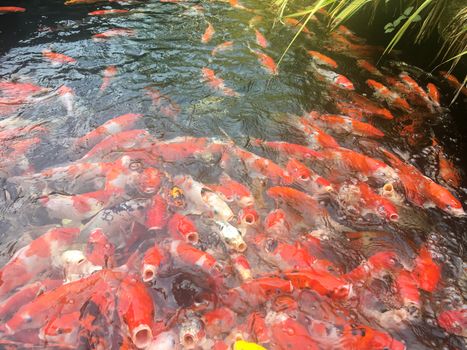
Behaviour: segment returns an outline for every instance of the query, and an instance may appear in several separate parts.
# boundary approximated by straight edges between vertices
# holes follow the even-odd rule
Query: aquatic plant
[[[453,11],[452,7],[455,2],[451,0],[410,0],[406,2],[405,7],[390,0],[311,0],[311,5],[287,14],[285,10],[290,7],[290,0],[273,0],[273,4],[278,10],[279,19],[286,17],[302,17],[302,26],[285,50],[283,57],[308,22],[317,12],[325,10],[329,13],[328,29],[333,30],[359,12],[365,9],[372,11],[370,22],[374,17],[376,11],[380,11],[383,6],[401,8],[401,14],[394,20],[389,21],[384,28],[386,33],[395,32],[392,38],[385,49],[384,54],[391,52],[401,40],[413,28],[418,30],[411,40],[415,43],[419,43],[427,39],[437,28],[444,39],[444,43],[434,60],[439,59],[443,60],[442,64],[451,62],[450,71],[458,63],[465,54],[467,49],[467,6],[460,4],[461,8],[444,29],[441,28],[447,20],[447,16]]]

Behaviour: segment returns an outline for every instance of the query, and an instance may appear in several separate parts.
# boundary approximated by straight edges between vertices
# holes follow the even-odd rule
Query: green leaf
[[[400,17],[394,21],[393,24],[394,27],[397,27],[401,22],[404,18]]]
[[[407,16],[409,16],[413,10],[414,8],[415,7],[411,6],[409,7],[404,11],[404,15]]]
[[[421,21],[422,17],[421,19],[421,16],[417,15],[412,21],[413,22],[417,22]]]
[[[387,23],[384,27],[385,30],[391,29],[395,29],[392,27],[394,27],[392,23]]]
[[[394,27],[386,29],[385,30],[386,35],[388,33],[390,33],[392,32],[396,29]]]

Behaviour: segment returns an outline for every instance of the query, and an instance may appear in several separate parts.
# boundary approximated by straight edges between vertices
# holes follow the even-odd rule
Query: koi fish
[[[132,29],[120,28],[115,28],[93,35],[92,37],[94,41],[98,41],[112,38],[121,36],[122,37],[134,36],[136,33],[136,31]]]
[[[316,113],[311,112],[307,115],[312,118],[312,122],[317,124],[318,126],[329,129],[339,134],[343,133],[347,133],[365,137],[373,137],[377,138],[384,137],[384,133],[372,125],[368,123],[362,122],[343,115],[333,115],[329,114],[319,115]]]
[[[297,321],[283,314],[279,314],[274,317],[268,315],[265,322],[270,325],[273,342],[281,349],[287,349],[294,348],[298,350],[318,350],[319,348],[316,343],[303,325]]]
[[[383,77],[383,75],[381,72],[381,71],[368,61],[363,59],[358,59],[357,62],[357,66],[365,70],[374,76]]]
[[[236,313],[230,309],[226,307],[220,307],[207,312],[202,316],[202,320],[205,326],[205,331],[207,336],[212,337],[216,337],[217,335],[227,333],[231,331],[231,329],[235,327],[237,319]]]
[[[291,156],[302,161],[320,159],[322,160],[321,153],[305,146],[290,143],[281,141],[268,141],[257,139],[250,140],[252,145],[265,147],[265,148],[273,150],[279,153],[284,159],[289,159]]]
[[[156,278],[159,271],[162,265],[166,259],[164,254],[158,245],[154,245],[147,250],[146,251],[142,260],[142,265],[141,274],[143,282],[151,282]]]
[[[266,71],[270,74],[274,75],[278,75],[278,69],[276,64],[273,58],[272,58],[266,54],[258,50],[249,49],[257,56],[257,57],[260,63]]]
[[[168,219],[167,204],[165,200],[159,195],[155,195],[152,200],[146,214],[145,226],[150,230],[161,230],[166,226]]]
[[[459,200],[452,195],[448,190],[422,174],[419,170],[412,165],[405,163],[393,154],[384,149],[380,148],[391,164],[396,170],[403,186],[408,200],[414,204],[421,207],[433,205],[450,214],[456,216],[463,216],[465,213]]]
[[[202,69],[203,79],[209,84],[210,88],[226,96],[238,96],[239,94],[235,91],[232,89],[225,86],[225,84],[224,80],[216,76],[213,70],[208,68],[204,68]]]
[[[309,56],[311,56],[315,63],[319,65],[322,65],[327,66],[331,68],[337,69],[338,65],[334,60],[327,56],[317,51],[309,50],[307,52]]]
[[[1,6],[0,9],[0,13],[16,13],[25,12],[26,10],[26,9],[22,7],[6,6]]]
[[[259,46],[263,48],[267,48],[269,45],[269,43],[262,33],[257,29],[255,29],[256,42]]]
[[[467,96],[467,87],[463,86],[455,76],[445,71],[441,71],[439,72],[440,76],[441,76],[446,79],[449,85],[456,90],[459,90],[460,88],[461,93],[465,96]]]
[[[366,82],[369,87],[373,89],[377,98],[388,103],[388,105],[395,107],[404,111],[410,111],[412,110],[410,106],[406,100],[401,97],[396,93],[390,90],[382,84],[369,78]]]
[[[435,105],[435,106],[439,107],[441,102],[441,95],[437,87],[432,83],[428,83],[427,85],[428,95],[430,99]]]
[[[110,9],[108,10],[101,10],[93,11],[88,13],[89,16],[100,16],[111,15],[128,13],[129,12],[128,10],[120,9]]]
[[[199,238],[197,229],[194,223],[186,216],[182,215],[178,213],[174,213],[168,222],[168,231],[171,236],[175,239],[184,239],[188,242],[192,244],[196,244]]]
[[[286,166],[286,169],[289,173],[294,179],[294,183],[298,184],[304,189],[311,193],[315,194],[319,194],[328,193],[333,191],[333,187],[331,183],[297,160],[292,158],[289,161]]]
[[[209,42],[212,38],[215,33],[215,32],[214,28],[210,22],[208,22],[208,26],[205,31],[203,35],[202,34],[201,42],[205,44]]]
[[[325,148],[336,148],[340,147],[336,140],[330,135],[329,135],[319,128],[313,123],[312,123],[306,118],[302,117],[298,119],[297,127],[304,132],[305,135],[307,136],[308,146],[313,149],[318,150]]]
[[[232,265],[235,271],[242,281],[246,281],[252,279],[253,274],[251,266],[247,258],[242,254],[236,254],[232,256]]]
[[[246,226],[253,226],[257,224],[259,219],[259,215],[257,211],[252,207],[251,206],[249,207],[245,207],[241,209],[238,213],[238,218],[239,226],[245,227]]]
[[[164,116],[169,117],[174,119],[180,114],[181,110],[180,106],[173,102],[171,98],[167,96],[162,94],[161,92],[156,89],[152,87],[147,87],[146,90],[148,95],[151,97],[153,105],[159,113],[160,113]]]
[[[355,88],[353,84],[348,78],[343,75],[333,72],[335,71],[326,70],[321,68],[315,67],[315,71],[319,79],[323,80],[329,83],[334,86],[347,90],[355,90]]]
[[[110,84],[111,80],[117,73],[118,72],[116,67],[114,66],[108,66],[103,72],[103,80],[99,90],[101,93],[105,91],[108,87]]]
[[[259,246],[261,246],[261,251],[266,253],[260,253],[264,260],[274,265],[281,271],[302,270],[311,268],[316,260],[316,257],[312,256],[300,243],[290,244],[282,242],[278,240],[270,239],[264,239]]]
[[[70,88],[64,85],[58,89],[59,99],[62,103],[67,111],[67,114],[70,115],[73,113],[74,107],[74,102],[75,96],[74,91]]]
[[[222,271],[222,267],[213,256],[196,248],[189,244],[182,241],[175,240],[170,243],[169,247],[169,251],[172,257],[181,263],[185,264],[188,266],[196,266],[210,274],[219,275]]]
[[[355,118],[361,120],[362,116],[371,117],[377,116],[386,119],[395,119],[391,112],[387,109],[380,106],[369,99],[357,93],[350,93],[350,102],[345,102],[339,101],[336,105],[340,111],[344,114]],[[334,97],[341,99],[336,93]],[[352,113],[356,113],[355,115]]]
[[[400,299],[405,307],[409,307],[414,306],[418,308],[421,306],[420,293],[416,282],[413,278],[411,272],[404,270],[402,270],[397,273],[395,280],[395,286]]]
[[[352,348],[364,350],[381,350],[385,349],[394,350],[406,350],[406,346],[402,343],[391,337],[386,333],[380,332],[366,326],[352,326],[348,325],[344,327],[341,341],[342,349],[352,349]]]
[[[422,247],[415,261],[415,266],[412,272],[412,277],[416,282],[419,288],[425,291],[430,292],[434,291],[440,279],[441,275],[441,270],[439,266],[433,261],[431,254],[426,247]]]
[[[218,193],[219,193],[226,202],[231,202],[235,201],[240,207],[244,208],[253,205],[254,199],[252,195],[250,190],[244,185],[230,178],[227,174],[223,173],[219,178],[220,185],[209,185],[209,188]]]
[[[461,179],[458,171],[455,167],[452,161],[446,156],[441,147],[435,139],[432,139],[432,143],[435,148],[437,148],[438,153],[439,175],[447,184],[455,188],[459,188]]]
[[[265,217],[264,222],[264,227],[266,232],[269,236],[276,237],[287,237],[290,231],[291,226],[288,220],[287,221],[287,216],[283,209],[277,209],[272,211]]]
[[[467,309],[457,309],[453,310],[449,310],[441,312],[437,317],[438,324],[449,333],[459,335],[463,337],[467,337]]]
[[[240,4],[238,0],[229,0],[229,4],[234,8],[247,10],[246,9],[242,4]]]
[[[218,45],[211,51],[211,55],[214,56],[215,56],[220,52],[226,51],[227,50],[231,50],[233,47],[233,41],[227,41]]]
[[[76,228],[53,228],[48,231],[38,238],[33,241],[28,245],[17,251],[10,260],[0,271],[0,298],[4,298],[8,293],[17,287],[21,286],[34,279],[42,272],[48,268],[50,268],[55,256],[59,255],[59,252],[66,250],[69,245],[73,243],[81,231]]]
[[[57,53],[47,49],[44,49],[42,52],[43,57],[47,58],[49,60],[54,64],[75,64],[77,63],[76,59],[73,58],[63,54]]]
[[[141,114],[128,113],[114,118],[108,121],[103,124],[75,141],[75,145],[78,147],[93,147],[106,138],[106,137],[117,134],[124,131],[127,131],[133,127],[144,116]]]
[[[283,20],[286,25],[297,28],[301,28],[302,24],[301,22],[296,19],[291,17],[288,17]],[[310,32],[306,26],[304,26],[302,31],[303,33],[311,35],[312,33]]]

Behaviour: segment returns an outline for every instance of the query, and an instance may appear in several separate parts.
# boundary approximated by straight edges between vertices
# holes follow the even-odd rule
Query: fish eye
[[[134,161],[129,164],[129,169],[133,171],[136,171],[142,169],[143,166],[141,162],[139,161]]]

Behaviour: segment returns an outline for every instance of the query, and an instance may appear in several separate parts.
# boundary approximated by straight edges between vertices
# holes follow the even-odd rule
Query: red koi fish
[[[243,10],[247,9],[241,4],[240,4],[238,0],[229,0],[229,4],[234,8],[241,9],[245,9]]]
[[[337,133],[342,134],[346,134],[347,133],[365,137],[373,137],[377,138],[384,137],[384,133],[372,125],[367,123],[356,120],[346,116],[340,115],[333,115],[329,114],[321,115],[311,112],[307,115],[312,118],[312,122],[317,124],[318,126],[329,129]]]
[[[103,92],[107,89],[110,84],[111,80],[117,73],[118,72],[116,67],[114,66],[108,66],[103,72],[103,81],[99,89],[99,90],[101,93]]]
[[[108,10],[101,10],[93,11],[88,13],[89,16],[100,16],[111,15],[128,13],[129,12],[128,10],[120,9],[110,9]]]
[[[8,293],[17,287],[21,286],[34,279],[47,269],[51,267],[52,259],[62,251],[66,250],[68,246],[74,242],[79,234],[80,230],[76,228],[53,228],[48,231],[38,238],[33,241],[28,245],[17,251],[10,260],[0,271],[0,297],[4,297]]]
[[[357,62],[357,66],[365,70],[374,76],[383,77],[383,75],[381,72],[381,71],[368,61],[363,59],[358,59]]]
[[[329,216],[326,209],[322,208],[316,199],[307,194],[293,188],[289,187],[285,187],[275,186],[277,187],[272,187],[267,190],[267,194],[272,198],[278,202],[283,202],[300,213],[305,221],[310,221],[315,223],[315,219],[323,219]]]
[[[182,241],[177,241],[175,240],[170,243],[169,250],[172,257],[181,263],[192,267],[196,266],[209,274],[218,275],[222,272],[222,267],[213,256],[206,252],[200,250],[196,248],[189,244]]]
[[[430,99],[435,105],[435,106],[439,107],[441,102],[441,95],[437,87],[432,83],[428,83],[427,85],[428,95]]]
[[[25,12],[26,10],[26,9],[22,7],[7,6],[3,6],[1,7],[0,8],[0,13],[16,13]]]
[[[321,68],[315,67],[315,71],[318,79],[327,82],[336,87],[347,90],[355,90],[355,88],[352,82],[346,77],[333,71],[327,70]]]
[[[301,28],[302,24],[301,22],[294,18],[288,17],[284,19],[284,23],[289,26],[294,27],[297,29]],[[309,29],[305,26],[302,31],[303,33],[311,35],[312,33],[308,30]]]
[[[375,91],[375,96],[379,99],[388,103],[388,105],[395,107],[404,111],[410,111],[412,110],[410,106],[406,100],[401,97],[396,93],[390,90],[382,84],[369,78],[366,82],[369,87]]]
[[[43,57],[47,58],[49,60],[54,64],[73,64],[77,63],[76,59],[73,58],[63,54],[57,53],[47,49],[44,49],[42,52]]]
[[[307,249],[302,246],[297,242],[294,244],[290,244],[279,241],[268,239],[264,239],[261,244],[263,247],[262,251],[266,253],[260,253],[263,258],[275,266],[281,271],[302,270],[311,268],[316,259],[316,258],[309,253]]]
[[[87,134],[76,140],[75,145],[78,147],[93,147],[106,138],[106,137],[117,134],[124,131],[128,131],[129,129],[133,128],[136,123],[142,119],[143,115],[141,114],[128,113],[114,118],[106,122],[100,126],[93,130]]]
[[[338,197],[343,199],[342,207],[352,206],[351,207],[360,211],[360,215],[364,215],[369,212],[381,217],[384,219],[392,221],[397,221],[399,217],[397,209],[391,201],[384,197],[376,193],[364,182],[359,182],[357,185],[343,183],[339,188]]]
[[[275,277],[263,277],[244,282],[238,287],[229,290],[225,295],[221,296],[226,306],[230,307],[235,311],[244,309],[246,304],[252,307],[256,307],[263,304],[269,300],[270,300],[271,295],[276,295],[292,293],[293,289],[292,283],[287,280]]]
[[[397,273],[395,280],[395,286],[399,297],[402,303],[405,307],[409,307],[414,306],[418,308],[421,306],[420,294],[417,283],[413,278],[411,272],[404,270],[402,270]]]
[[[171,236],[175,239],[183,239],[192,244],[196,244],[199,238],[197,229],[194,223],[186,216],[182,215],[178,213],[174,213],[168,222],[168,231]]]
[[[243,163],[250,176],[254,178],[259,176],[269,179],[272,183],[277,184],[289,184],[292,182],[292,178],[290,176],[287,171],[282,168],[277,164],[270,160],[256,155],[250,152],[241,149],[235,146],[232,151]]]
[[[412,272],[412,277],[416,282],[419,288],[425,291],[429,292],[433,292],[436,288],[441,276],[441,269],[433,260],[431,254],[426,247],[422,247],[419,252],[419,254],[415,261],[415,266]]]
[[[108,136],[97,144],[87,153],[83,156],[82,161],[89,161],[96,158],[101,159],[107,154],[114,152],[122,152],[125,150],[129,150],[136,147],[137,148],[149,147],[153,142],[150,134],[145,130],[137,129],[133,130],[124,131]]]
[[[272,211],[265,217],[264,222],[264,227],[267,234],[272,237],[287,237],[289,234],[291,226],[288,220],[287,221],[287,216],[283,209],[277,209]]]
[[[441,147],[436,140],[437,139],[432,139],[433,146],[437,149],[438,153],[439,176],[449,185],[455,188],[459,188],[461,179],[458,171],[455,167],[452,161],[446,156]]]
[[[153,322],[155,312],[152,298],[147,289],[146,285],[133,276],[128,275],[121,283],[117,292],[117,310],[121,320],[125,323],[128,328],[129,335],[134,345],[139,349],[144,349],[150,344],[153,338],[152,327],[153,329]]]
[[[239,226],[244,226],[242,227],[248,226],[252,226],[257,224],[259,219],[259,215],[257,211],[252,207],[245,207],[240,210],[238,214],[238,218]]]
[[[148,95],[151,97],[153,105],[157,112],[161,113],[163,116],[172,118],[174,119],[180,114],[181,110],[180,106],[174,102],[173,102],[171,98],[167,96],[162,94],[161,92],[156,89],[152,87],[147,87],[146,90]]]
[[[215,32],[214,28],[210,22],[208,22],[208,26],[205,31],[203,35],[202,34],[201,42],[205,44],[209,42],[212,38],[215,33]]]
[[[85,255],[89,262],[96,266],[109,267],[113,267],[114,261],[115,246],[110,242],[108,238],[105,234],[102,229],[98,228],[90,233],[86,247]]]
[[[73,312],[64,314],[60,314],[52,317],[46,325],[40,329],[39,334],[39,338],[43,341],[48,343],[73,344],[77,341],[79,328],[75,326],[80,322],[80,311],[75,311]]]
[[[452,310],[444,311],[438,315],[437,320],[439,325],[449,333],[459,335],[463,337],[467,337],[467,309],[459,309],[457,310]]]
[[[426,104],[431,105],[431,100],[430,98],[423,88],[411,77],[406,73],[404,72],[399,75],[399,77],[404,84],[421,98],[425,101]]]
[[[17,311],[19,306],[29,303],[41,294],[45,292],[55,288],[59,286],[63,283],[61,280],[53,280],[45,279],[47,280],[34,282],[26,285],[20,289],[11,296],[0,303],[0,320],[6,321],[11,315]]]
[[[221,334],[229,333],[236,325],[237,321],[237,314],[230,309],[226,307],[220,307],[213,310],[206,312],[202,317],[203,322],[205,326],[206,335],[209,337],[215,337]]]
[[[357,267],[348,273],[341,276],[355,284],[363,284],[372,278],[378,278],[385,274],[389,272],[396,272],[400,270],[400,266],[397,254],[391,251],[383,251],[377,253],[372,256],[366,261],[362,263]]]
[[[117,37],[123,37],[134,36],[136,33],[136,31],[132,29],[119,28],[115,28],[93,35],[92,38],[96,41],[98,41],[112,38]]]
[[[254,199],[252,195],[250,190],[244,185],[230,178],[227,174],[223,173],[219,178],[220,185],[208,185],[212,190],[220,194],[223,199],[227,202],[235,202],[242,208],[248,207],[254,204]]]
[[[338,65],[334,60],[327,56],[317,51],[310,50],[306,52],[310,55],[316,64],[321,65],[327,66],[331,68],[337,69]]]
[[[227,50],[231,50],[233,47],[233,41],[227,41],[218,45],[211,51],[211,55],[214,56],[215,56],[219,53]]]
[[[328,193],[334,190],[331,183],[297,160],[292,158],[289,161],[286,166],[286,169],[293,178],[295,183],[299,185],[304,189],[309,192],[315,194],[319,194]]]
[[[150,207],[147,209],[145,225],[149,230],[160,230],[164,228],[167,223],[168,217],[167,206],[166,202],[159,194],[153,197]]]
[[[343,35],[347,37],[351,40],[357,43],[364,43],[365,41],[366,40],[358,36],[348,28],[347,27],[343,25],[339,25],[336,29],[336,31]]]
[[[236,253],[238,254],[233,255],[232,258],[232,265],[236,273],[240,278],[242,281],[246,281],[252,279],[253,274],[250,263],[249,262],[247,258],[242,254]]]
[[[400,180],[404,188],[408,200],[418,206],[424,207],[433,205],[450,214],[456,216],[463,216],[465,213],[459,200],[451,194],[448,190],[422,174],[417,168],[412,165],[405,163],[396,156],[386,150],[381,148],[381,150],[388,159],[391,164],[397,171]]]
[[[263,48],[267,48],[269,45],[269,43],[262,33],[257,29],[255,29],[256,42],[259,46]]]
[[[154,280],[164,261],[166,260],[163,251],[156,245],[151,247],[146,251],[142,260],[142,265],[141,274],[143,282],[150,282]]]
[[[111,206],[118,197],[122,195],[119,191],[100,190],[98,191],[89,193],[73,195],[67,195],[55,194],[41,197],[39,200],[42,205],[52,217],[62,219],[69,219],[73,221],[81,221],[92,217],[104,208]]]
[[[226,96],[238,96],[239,94],[235,91],[232,89],[225,86],[225,84],[224,80],[216,76],[213,70],[208,68],[203,68],[202,71],[203,76],[203,80],[207,82],[211,89],[212,89]]]
[[[273,341],[277,346],[278,349],[286,349],[307,350],[319,350],[318,346],[312,338],[305,327],[300,323],[284,314],[273,319],[270,326]]]
[[[191,157],[204,156],[208,157],[210,153],[209,149],[210,145],[207,138],[183,137],[179,137],[163,142],[159,142],[154,144],[151,149],[151,153],[153,156],[161,158],[164,162],[175,162],[184,160]]]
[[[249,49],[257,56],[257,57],[259,61],[262,66],[269,74],[274,75],[278,75],[278,69],[276,64],[273,58],[266,54],[258,50]]]
[[[393,350],[406,350],[406,346],[402,343],[391,337],[386,333],[380,332],[366,326],[346,326],[343,331],[341,342],[342,346],[342,349],[376,350],[382,350],[386,349]]]

